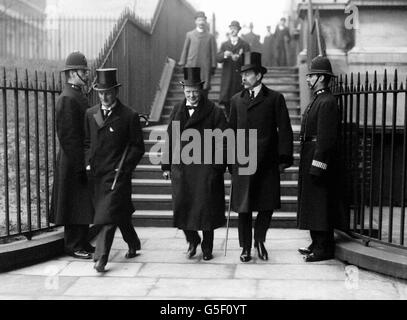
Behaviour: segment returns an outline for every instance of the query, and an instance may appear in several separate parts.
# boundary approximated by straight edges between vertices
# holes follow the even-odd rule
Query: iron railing
[[[342,116],[342,132],[341,144],[348,174],[348,196],[351,212],[351,231],[353,235],[363,238],[366,242],[375,241],[399,247],[406,248],[405,220],[407,159],[407,80],[404,84],[399,82],[397,70],[394,72],[393,83],[389,83],[386,70],[382,76],[381,84],[376,71],[373,76],[373,83],[367,72],[362,83],[361,75],[340,76],[333,82],[333,91],[337,98]]]
[[[4,68],[2,72],[2,78],[0,82],[1,104],[0,117],[2,125],[0,136],[1,162],[0,181],[0,239],[18,235],[25,235],[29,240],[35,231],[45,230],[51,228],[49,220],[50,186],[55,166],[57,143],[55,129],[55,109],[56,97],[61,91],[61,78],[56,79],[53,73],[49,76],[45,73],[40,74],[36,72],[30,75],[26,69],[24,76],[20,77],[16,69],[13,76]],[[8,81],[8,77],[13,77],[13,81]]]

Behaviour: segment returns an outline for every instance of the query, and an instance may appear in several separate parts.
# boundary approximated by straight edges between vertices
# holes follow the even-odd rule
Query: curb
[[[401,279],[407,279],[407,251],[402,249],[391,247],[384,244],[372,243],[368,246],[365,246],[361,240],[356,239],[341,231],[335,230],[336,238],[336,244],[335,257],[340,260],[367,270],[379,273]]]

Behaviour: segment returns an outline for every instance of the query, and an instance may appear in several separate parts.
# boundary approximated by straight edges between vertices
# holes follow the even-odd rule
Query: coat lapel
[[[117,100],[117,104],[114,108],[112,112],[108,118],[104,120],[103,119],[101,108],[99,106],[98,110],[93,116],[96,122],[100,129],[120,119],[119,115],[121,107],[122,106],[119,100]]]
[[[198,108],[186,122],[185,127],[185,129],[192,127],[196,124],[205,119],[208,114],[213,110],[213,105],[209,104],[207,100],[207,99],[202,98],[200,102],[199,103]],[[185,105],[184,103],[184,108],[186,108]]]
[[[260,91],[253,101],[249,102],[248,109],[250,109],[259,104],[263,102],[265,99],[268,93],[268,89],[266,88],[264,84],[263,84],[261,89]]]

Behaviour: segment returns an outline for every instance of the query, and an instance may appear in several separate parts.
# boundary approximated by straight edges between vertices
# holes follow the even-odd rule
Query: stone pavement
[[[240,249],[238,245],[237,229],[230,229],[227,256],[223,255],[225,229],[215,230],[214,259],[207,262],[202,260],[202,254],[199,246],[197,256],[190,260],[185,257],[187,245],[182,231],[171,228],[136,228],[142,243],[142,249],[139,256],[130,260],[123,259],[127,248],[118,230],[109,262],[107,266],[108,272],[102,275],[93,270],[93,262],[77,260],[67,256],[63,256],[50,261],[10,272],[0,274],[0,299],[160,299],[294,299],[369,299],[407,299],[407,282],[359,269],[336,260],[306,264],[296,249],[309,243],[308,232],[294,229],[269,229],[266,245],[269,252],[270,260],[266,262],[259,260],[253,252],[254,260],[244,265],[239,260]]]

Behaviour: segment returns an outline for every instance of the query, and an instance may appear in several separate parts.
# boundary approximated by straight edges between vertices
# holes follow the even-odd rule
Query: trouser
[[[239,244],[241,248],[247,249],[251,249],[252,245],[252,222],[253,218],[252,215],[252,211],[247,213],[239,213],[238,229],[239,237]],[[257,242],[265,242],[266,238],[266,234],[271,222],[273,211],[259,211],[255,222],[254,233],[254,240]]]
[[[313,253],[316,255],[325,255],[332,256],[334,253],[335,244],[334,239],[334,232],[333,230],[325,231],[316,231],[310,230],[310,234],[312,241],[312,245],[311,243]]]
[[[205,252],[212,253],[213,247],[214,233],[213,229],[212,231],[203,231],[203,239],[202,244],[201,239],[197,231],[185,230],[183,230],[186,237],[187,242],[194,244],[197,244],[201,243],[201,245],[202,251]]]
[[[66,253],[71,253],[82,250],[86,250],[90,247],[88,240],[89,225],[72,225],[64,225],[64,244]]]
[[[94,261],[98,261],[104,255],[107,260],[113,243],[114,237],[117,228],[118,226],[125,242],[127,243],[129,247],[136,250],[140,250],[141,246],[140,241],[130,219],[127,222],[119,224],[109,224],[101,226],[98,234],[96,240],[96,247],[94,257]]]

